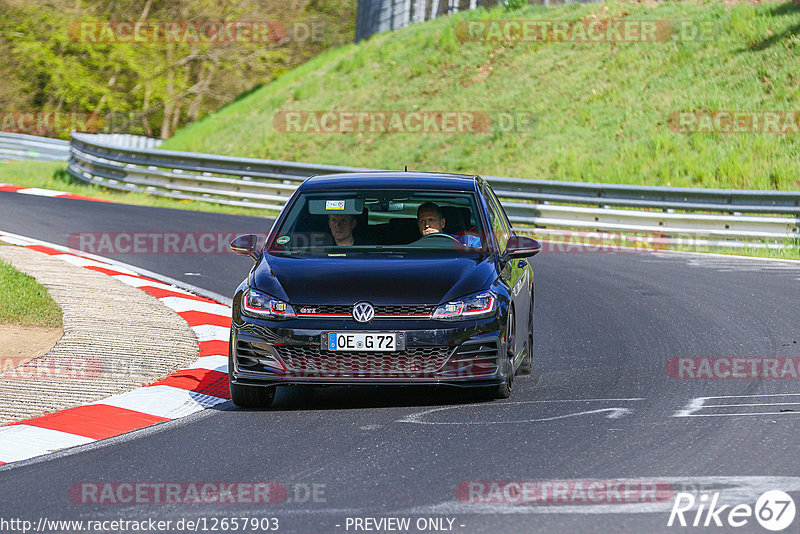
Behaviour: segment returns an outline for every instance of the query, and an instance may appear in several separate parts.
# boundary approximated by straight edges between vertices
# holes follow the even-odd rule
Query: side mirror
[[[504,257],[509,259],[514,258],[523,258],[533,256],[540,252],[541,248],[541,244],[533,238],[518,236],[513,236],[508,242],[505,252],[503,254]]]
[[[254,234],[246,234],[235,237],[230,243],[230,247],[233,252],[238,255],[245,255],[250,256],[253,260],[257,261],[261,258],[257,248],[258,242],[258,236]]]

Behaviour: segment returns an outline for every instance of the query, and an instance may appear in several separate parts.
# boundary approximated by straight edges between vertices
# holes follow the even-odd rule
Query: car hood
[[[257,289],[294,304],[351,304],[363,300],[376,304],[439,304],[481,290],[489,279],[497,275],[492,255],[476,255],[458,256],[420,255],[412,257],[381,256],[336,258],[265,255],[253,272],[250,284]]]

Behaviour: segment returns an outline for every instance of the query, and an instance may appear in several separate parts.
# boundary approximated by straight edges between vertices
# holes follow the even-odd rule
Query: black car
[[[340,385],[377,384],[410,385],[440,385],[472,387],[494,398],[508,398],[515,374],[529,374],[532,367],[534,272],[527,258],[540,251],[540,243],[528,237],[517,237],[498,199],[486,181],[477,176],[400,172],[373,172],[313,176],[301,184],[281,212],[261,250],[254,235],[239,236],[230,244],[235,253],[253,256],[255,264],[236,292],[233,301],[229,362],[230,393],[236,406],[261,407],[271,404],[277,385],[294,384]]]

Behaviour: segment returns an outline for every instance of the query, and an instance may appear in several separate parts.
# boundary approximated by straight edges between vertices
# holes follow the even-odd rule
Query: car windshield
[[[270,253],[298,254],[346,255],[350,254],[431,252],[462,254],[486,251],[486,240],[474,193],[448,193],[412,190],[368,190],[353,191],[309,192],[299,196],[282,222],[271,242]]]

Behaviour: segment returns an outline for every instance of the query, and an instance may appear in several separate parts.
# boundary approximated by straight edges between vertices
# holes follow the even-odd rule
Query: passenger
[[[329,228],[337,246],[351,246],[355,244],[355,239],[353,235],[353,230],[357,225],[357,220],[354,215],[339,214],[334,215],[328,215],[328,222]]]
[[[437,233],[443,233],[446,220],[441,210],[437,204],[431,202],[427,202],[419,206],[417,214],[418,227],[421,235],[425,236]],[[482,248],[480,237],[466,234],[460,236],[452,235],[460,243],[470,248]]]

